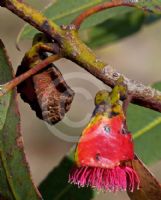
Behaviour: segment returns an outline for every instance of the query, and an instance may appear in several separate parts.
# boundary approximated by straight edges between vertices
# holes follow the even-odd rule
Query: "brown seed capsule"
[[[20,94],[22,99],[29,104],[39,118],[49,123],[50,124],[54,124],[60,121],[64,117],[65,113],[69,110],[74,96],[74,92],[66,83],[60,71],[52,64],[50,64],[47,68],[33,76],[25,80],[25,81],[18,85],[17,90]],[[18,68],[16,76],[17,76],[23,73],[29,69],[29,60],[24,58],[21,64]]]
[[[65,114],[70,108],[71,103],[73,99],[74,92],[71,89],[66,83],[62,76],[62,75],[56,67],[50,67],[42,73],[36,74],[33,78],[34,86],[38,101],[42,111],[42,116],[44,120],[51,124],[53,124],[59,121],[63,118]]]

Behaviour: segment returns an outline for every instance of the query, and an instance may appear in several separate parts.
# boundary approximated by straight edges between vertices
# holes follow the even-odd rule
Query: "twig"
[[[61,58],[60,57],[59,55],[53,55],[51,56],[50,56],[37,65],[21,75],[15,78],[7,83],[3,85],[0,85],[0,96],[2,96],[11,90],[23,81],[33,75],[37,73],[37,72],[41,70],[51,63]]]
[[[43,31],[47,35],[51,37],[55,37],[56,39],[57,34],[61,33],[62,31],[62,29],[56,24],[52,21],[47,18],[38,11],[34,9],[28,5],[19,0],[0,0],[0,6],[5,7],[12,12],[17,15],[24,20],[29,23],[40,31]]]
[[[124,6],[133,7],[134,5],[134,4],[125,2],[120,0],[118,1],[106,2],[95,6],[90,8],[87,10],[86,10],[79,15],[79,16],[71,23],[75,25],[77,29],[79,29],[81,25],[84,21],[85,20],[90,16],[96,13],[104,10],[107,9],[120,6]]]

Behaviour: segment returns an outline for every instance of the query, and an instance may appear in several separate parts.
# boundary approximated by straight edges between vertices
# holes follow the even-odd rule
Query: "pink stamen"
[[[140,183],[139,178],[135,170],[130,167],[126,166],[117,166],[112,169],[85,166],[79,167],[75,166],[71,171],[70,175],[69,176],[69,182],[77,185],[80,187],[89,186],[91,187],[99,189],[97,190],[111,191],[115,192],[116,191],[128,190],[132,192],[135,190],[133,189],[138,189]]]

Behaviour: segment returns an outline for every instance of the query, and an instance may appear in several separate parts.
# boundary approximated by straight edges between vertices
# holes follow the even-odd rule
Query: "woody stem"
[[[120,0],[118,1],[106,2],[95,6],[90,8],[87,10],[86,10],[80,14],[77,18],[73,20],[72,24],[74,24],[77,28],[78,29],[79,29],[82,23],[90,16],[98,12],[111,8],[120,6],[124,6],[133,7],[134,5],[134,4],[125,2]]]
[[[60,57],[59,55],[53,55],[51,56],[50,56],[42,61],[42,62],[38,64],[34,67],[30,69],[26,72],[19,76],[13,79],[7,83],[3,85],[0,85],[0,96],[2,96],[11,90],[23,81],[31,76],[35,74],[44,68],[51,63],[61,58]]]

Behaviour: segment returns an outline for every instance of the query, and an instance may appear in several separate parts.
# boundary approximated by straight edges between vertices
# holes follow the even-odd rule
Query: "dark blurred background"
[[[93,98],[98,89],[101,89],[105,87],[102,83],[86,73],[85,71],[69,61],[63,59],[55,63],[66,77],[68,83],[76,92],[75,99],[71,110],[67,116],[67,123],[70,119],[69,127],[64,123],[60,123],[55,128],[47,126],[44,122],[36,118],[35,114],[26,103],[25,103],[18,97],[22,123],[21,128],[24,139],[25,149],[32,173],[33,178],[36,184],[39,184],[52,168],[60,161],[62,157],[75,143],[83,128],[88,121],[91,113],[94,107]],[[157,21],[151,25],[141,29],[141,31],[116,43],[94,50],[98,57],[113,66],[119,71],[125,74],[130,78],[138,80],[146,84],[151,84],[157,81],[161,81],[161,21]],[[0,20],[1,26],[0,37],[4,42],[15,70],[20,63],[24,53],[31,47],[31,41],[23,41],[19,43],[21,51],[18,51],[15,46],[16,37],[24,23],[23,21],[5,9],[0,8]],[[95,199],[127,199],[126,194],[104,194],[100,193]],[[161,162],[149,167],[161,181]],[[41,8],[49,3],[49,0],[40,1],[36,0],[32,1],[26,1],[30,3],[36,8]],[[63,134],[58,138],[59,131]]]

